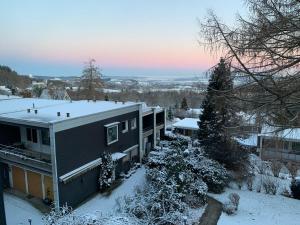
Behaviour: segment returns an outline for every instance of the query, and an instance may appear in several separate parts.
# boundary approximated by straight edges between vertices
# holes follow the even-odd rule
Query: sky
[[[244,10],[243,0],[129,0],[0,0],[0,25],[1,29],[0,48],[0,64],[9,66],[21,74],[56,76],[69,76],[80,75],[85,63],[90,59],[94,59],[104,75],[113,76],[197,76],[215,64],[218,60],[218,55],[211,56],[209,52],[198,44],[200,28],[197,19],[203,20],[207,14],[207,10],[212,9],[225,22],[231,24],[235,19],[238,11]]]

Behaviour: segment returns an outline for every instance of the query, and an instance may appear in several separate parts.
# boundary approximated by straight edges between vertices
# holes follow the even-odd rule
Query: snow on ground
[[[254,191],[227,189],[224,193],[220,195],[214,194],[214,197],[222,202],[226,202],[228,198],[228,194],[234,192],[240,194],[240,203],[239,208],[236,215],[229,216],[224,213],[223,212],[219,220],[218,225],[300,225],[300,200],[284,197],[280,195],[270,195],[262,193],[258,193]]]
[[[100,213],[106,213],[108,214],[115,209],[116,203],[116,199],[123,196],[133,194],[136,186],[140,186],[144,185],[145,181],[145,168],[141,167],[134,172],[131,177],[123,181],[121,185],[112,191],[112,192],[108,197],[102,194],[98,194],[85,203],[75,210],[74,214],[86,215],[91,216],[96,215]],[[32,225],[39,225],[43,224],[42,219],[43,214],[33,207],[28,202],[23,200],[19,198],[6,193],[4,193],[5,210],[6,210],[7,225],[28,225],[28,219],[32,219]]]
[[[100,212],[104,213],[108,213],[114,210],[116,205],[116,200],[120,197],[133,194],[135,189],[137,186],[141,186],[145,184],[145,169],[146,168],[142,167],[136,171],[131,177],[126,180],[124,180],[122,184],[118,187],[112,191],[112,193],[108,196],[106,196],[102,194],[98,194],[90,200],[85,203],[79,207],[75,210],[75,213],[82,214],[86,214],[90,215],[94,213],[97,214]]]
[[[27,202],[21,199],[10,194],[4,193],[5,211],[6,213],[7,225],[25,225],[29,224],[28,219],[32,219],[32,225],[38,225],[42,224],[42,213],[36,209]]]

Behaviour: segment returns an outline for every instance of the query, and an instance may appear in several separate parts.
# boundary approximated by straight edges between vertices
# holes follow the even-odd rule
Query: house
[[[4,206],[3,191],[3,187],[4,186],[0,185],[0,225],[6,225],[6,219]],[[0,180],[2,180],[3,169],[1,163],[0,166]]]
[[[55,88],[45,88],[47,89],[43,89],[42,94],[41,92],[40,98],[45,99],[63,100],[71,100],[71,99],[67,91],[68,90],[66,90],[62,88],[59,89]]]
[[[258,149],[260,156],[263,160],[278,160],[284,163],[291,162],[300,165],[300,128],[286,129],[279,129],[268,127],[263,127],[262,131],[258,136]]]
[[[199,127],[198,125],[199,119],[193,118],[185,118],[183,119],[178,121],[172,125],[174,129],[174,132],[183,135],[188,136],[193,138],[197,138],[197,135]]]
[[[143,102],[142,108],[143,116],[142,114],[143,138],[143,145],[142,150],[144,155],[148,155],[149,152],[157,145],[157,141],[160,140],[161,137],[165,135],[166,113],[165,109],[158,107],[149,107],[144,103]]]
[[[154,147],[157,133],[163,134],[165,112],[160,109],[153,109],[148,112],[144,111],[141,103],[101,101],[72,101],[24,98],[0,101],[0,161],[3,168],[3,188],[11,188],[40,199],[53,200],[57,208],[66,204],[75,207],[91,195],[99,191],[99,186],[98,182],[100,170],[101,158],[104,152],[109,152],[117,165],[115,173],[116,178],[122,172],[126,172],[133,162],[140,162],[145,153],[144,137],[153,135],[153,139],[147,139]],[[149,118],[153,123],[152,132],[147,133],[143,131],[143,122],[150,123]],[[153,114],[153,118],[146,117]]]

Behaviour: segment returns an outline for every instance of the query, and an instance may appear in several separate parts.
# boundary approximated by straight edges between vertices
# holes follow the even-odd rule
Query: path
[[[217,224],[222,212],[222,203],[213,198],[209,196],[208,197],[207,196],[208,200],[207,206],[201,218],[200,217],[199,225],[217,225]]]

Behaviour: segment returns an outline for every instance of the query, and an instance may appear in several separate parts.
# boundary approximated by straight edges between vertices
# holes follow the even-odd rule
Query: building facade
[[[13,99],[5,102],[0,100],[0,160],[3,167],[2,178],[4,188],[12,188],[23,193],[42,199],[48,202],[53,201],[57,206],[67,205],[75,207],[91,195],[100,191],[98,182],[100,171],[101,157],[106,152],[111,154],[116,165],[115,177],[119,176],[121,172],[127,172],[133,163],[140,162],[146,153],[145,148],[145,133],[143,129],[143,122],[150,123],[144,116],[142,104],[138,103],[111,102],[101,101],[80,101],[76,102],[38,99]],[[148,136],[155,135],[157,131],[163,135],[164,131],[164,110],[160,111],[153,110],[153,117],[153,129],[153,133]],[[152,146],[155,146],[155,138],[151,139]]]

